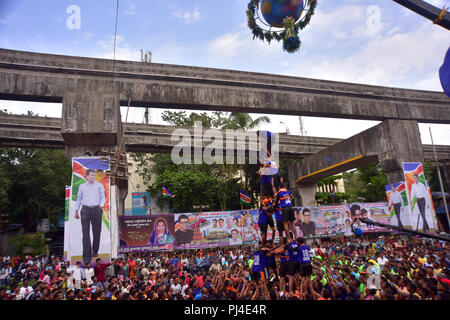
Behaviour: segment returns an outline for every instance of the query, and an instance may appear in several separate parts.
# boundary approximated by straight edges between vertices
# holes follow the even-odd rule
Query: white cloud
[[[386,25],[382,18],[381,11],[377,6],[371,6],[350,4],[341,6],[327,13],[318,6],[313,16],[309,25],[300,34],[301,38],[308,42],[321,43],[326,39],[330,43],[334,44],[336,40],[352,39],[359,38],[372,38],[378,36],[384,29]]]
[[[123,36],[117,34],[116,40],[115,57],[117,60],[140,61],[140,50],[132,48],[125,40]],[[105,40],[101,40],[97,41],[97,45],[101,48],[101,52],[96,52],[94,56],[100,58],[112,59],[114,56],[114,36],[110,36]]]
[[[397,33],[382,37],[378,37],[369,41],[363,46],[344,58],[334,56],[326,52],[307,61],[295,64],[297,67],[285,70],[285,74],[340,81],[416,89],[423,89],[424,79],[433,78],[442,62],[449,43],[447,31],[428,23],[424,23],[410,32]],[[432,81],[433,85],[427,84],[427,89],[442,91],[438,82]]]
[[[433,5],[439,8],[443,8],[445,4],[446,5],[448,6],[449,5],[448,1],[446,4],[443,0],[428,0],[426,1]]]
[[[135,15],[137,14],[136,9],[136,5],[135,3],[131,3],[129,7],[129,8],[122,12],[126,15]]]
[[[184,11],[178,8],[173,12],[173,16],[184,21],[185,24],[191,24],[191,23],[199,21],[201,18],[201,13],[198,8],[196,8],[192,11]]]
[[[228,33],[215,38],[207,43],[205,47],[207,59],[218,65],[220,67],[232,61],[237,62],[250,61],[258,63],[262,62],[266,57],[274,57],[282,53],[282,49],[281,44],[274,40],[270,44],[256,39],[253,40],[253,36],[250,30],[245,26],[241,26],[237,31]]]

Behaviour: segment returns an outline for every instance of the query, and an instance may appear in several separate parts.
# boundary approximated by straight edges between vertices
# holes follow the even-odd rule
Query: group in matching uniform
[[[267,157],[260,159],[259,164],[260,168],[259,172],[261,179],[260,191],[261,193],[261,204],[258,213],[258,223],[261,233],[261,240],[257,250],[253,253],[252,276],[252,280],[257,281],[268,281],[271,272],[276,276],[280,276],[280,291],[286,294],[286,278],[288,279],[289,291],[292,293],[295,277],[306,277],[312,275],[312,269],[310,257],[310,249],[302,238],[297,238],[297,232],[294,225],[295,215],[290,191],[286,187],[282,178],[279,172],[279,167],[275,161],[271,158],[271,144],[269,142],[266,148]],[[276,231],[278,231],[280,242],[276,245],[274,245]],[[266,237],[269,226],[272,230],[272,236],[270,240]],[[264,137],[270,137],[274,135],[269,132],[264,132]],[[279,263],[279,268],[277,268],[277,260]],[[272,217],[275,216],[275,224]]]

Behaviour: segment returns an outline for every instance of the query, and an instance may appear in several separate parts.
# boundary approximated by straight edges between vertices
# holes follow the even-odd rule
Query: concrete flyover
[[[378,161],[388,178],[388,183],[395,183],[404,180],[402,162],[421,162],[435,159],[431,148],[427,157],[425,154],[425,147],[421,143],[419,130],[417,121],[409,120],[394,120],[390,119],[383,122],[369,129],[329,147],[325,148],[317,153],[306,157],[291,164],[288,169],[291,184],[291,188],[295,189],[303,205],[313,205],[317,181],[323,178]]]
[[[65,142],[61,134],[61,118],[57,118],[17,115],[12,115],[4,113],[0,113],[0,146],[5,147],[43,148],[48,149],[65,149]],[[127,123],[125,134],[125,145],[127,152],[165,153],[170,152],[177,142],[171,140],[171,135],[175,127],[162,125]],[[343,139],[311,137],[279,134],[280,147],[280,156],[294,158],[300,158],[317,153],[344,141]],[[436,145],[436,151],[439,159],[450,159],[450,146],[442,145]],[[425,159],[430,161],[434,159],[433,151],[431,145],[423,145],[424,155]],[[248,139],[245,143],[235,144],[238,150],[244,147],[248,152]],[[189,131],[192,139],[194,130],[190,128]],[[343,157],[339,160],[348,160]]]
[[[88,153],[95,154],[100,147],[119,148],[124,152],[128,143],[129,148],[143,151],[148,145],[169,147],[166,134],[162,137],[152,133],[133,133],[131,138],[126,128],[127,141],[121,141],[123,127],[119,107],[130,102],[132,106],[141,107],[188,109],[195,110],[233,111],[249,113],[327,117],[385,121],[414,121],[414,147],[423,151],[417,122],[442,123],[450,124],[450,99],[441,92],[402,89],[257,73],[175,65],[111,60],[46,54],[0,49],[0,99],[45,102],[62,102],[62,115],[60,131],[65,147],[66,155],[70,158]],[[292,145],[293,154],[314,153],[319,151],[314,138],[305,138],[310,141],[309,147]],[[123,212],[123,202],[127,193],[127,182],[119,183],[119,212]],[[26,138],[25,131],[33,129],[15,132],[16,137]],[[56,128],[49,135],[57,140]],[[379,140],[372,140],[372,144],[380,144]],[[401,143],[395,145],[401,150]],[[330,140],[330,145],[337,143]]]
[[[126,105],[130,98],[133,106],[148,106],[156,108],[172,108],[242,112],[327,117],[372,120],[401,119],[437,123],[450,123],[450,99],[440,92],[424,91],[347,83],[258,73],[164,64],[123,61],[35,53],[0,49],[0,99],[63,102],[65,98],[80,101],[92,99],[88,92],[96,94],[99,103]]]

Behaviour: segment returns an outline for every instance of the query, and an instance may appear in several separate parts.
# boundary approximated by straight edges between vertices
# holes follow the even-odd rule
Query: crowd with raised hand
[[[133,253],[121,256],[107,264],[98,259],[94,266],[89,265],[83,266],[79,263],[71,264],[57,256],[31,256],[17,257],[3,256],[0,260],[0,299],[5,300],[236,300],[450,300],[450,276],[449,269],[450,257],[447,243],[417,238],[405,235],[391,235],[379,238],[355,237],[314,241],[309,246],[310,261],[312,268],[311,273],[293,272],[291,278],[280,272],[282,251],[277,249],[278,244],[260,243],[258,247],[248,246],[164,252]],[[254,253],[263,248],[268,257],[273,257],[272,262],[264,266],[265,277],[255,277]]]

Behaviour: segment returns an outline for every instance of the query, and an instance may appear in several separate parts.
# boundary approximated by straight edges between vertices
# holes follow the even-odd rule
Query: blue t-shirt
[[[272,184],[272,175],[261,175],[261,179],[260,183],[263,184]]]
[[[306,245],[300,245],[298,249],[298,262],[301,263],[310,263],[310,256],[309,252],[310,248]]]
[[[288,252],[289,257],[289,261],[298,261],[298,244],[294,241],[285,246],[285,248]]]
[[[201,293],[201,289],[202,288],[198,287],[197,288],[193,290],[194,295],[200,294]]]
[[[275,218],[277,222],[281,222],[282,221],[281,208],[279,202],[275,205],[275,210],[274,212]]]
[[[279,195],[280,207],[282,208],[292,206],[291,197],[291,195],[290,191],[285,188],[283,188],[279,190]]]
[[[267,224],[267,215],[265,211],[260,207],[258,210],[258,224]]]
[[[258,224],[265,225],[269,224],[268,223],[268,219],[270,218],[271,220],[272,218],[271,216],[269,217],[268,213],[262,209],[262,207],[261,205],[258,211]]]
[[[289,256],[287,251],[285,251],[281,254],[280,255],[280,263],[285,263],[289,261]]]
[[[262,251],[256,251],[255,253],[254,251],[253,257],[254,261],[252,265],[252,270],[253,272],[257,272],[264,271],[265,266],[267,258]]]

